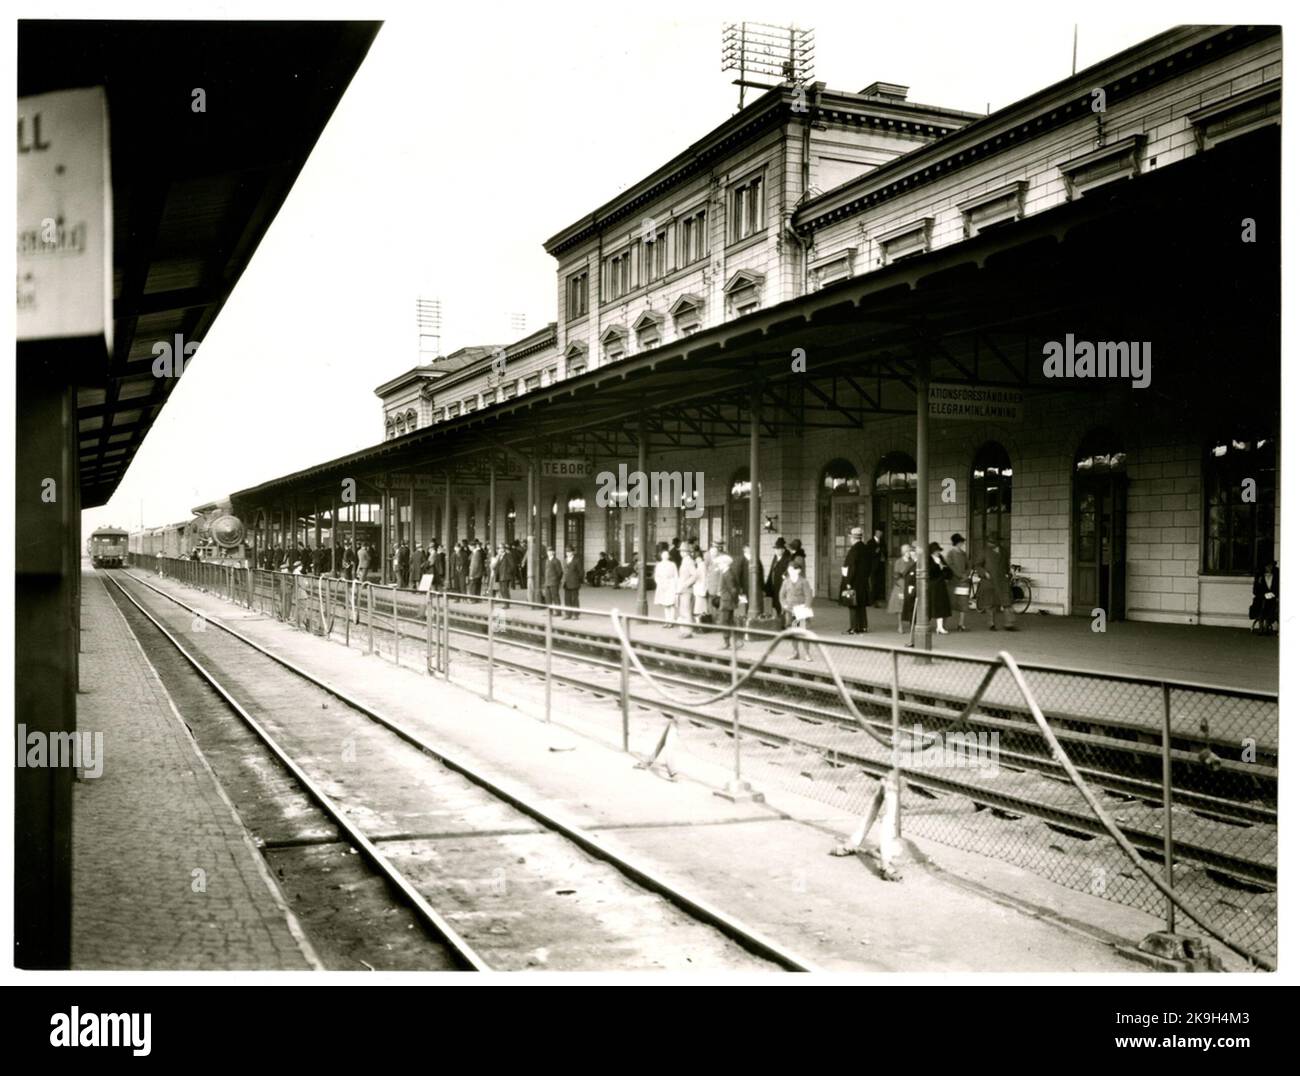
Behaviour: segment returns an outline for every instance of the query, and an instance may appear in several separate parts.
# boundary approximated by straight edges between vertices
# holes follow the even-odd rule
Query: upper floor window
[[[448,405],[447,410],[447,418],[454,418],[460,416],[460,407],[459,403],[453,403]]]
[[[679,220],[679,266],[686,266],[706,256],[708,252],[707,227],[707,207],[700,207],[699,209]]]
[[[568,277],[567,282],[567,315],[570,320],[587,315],[588,310],[588,274],[585,269]]]
[[[729,212],[728,233],[730,242],[735,242],[749,237],[763,230],[765,225],[763,192],[764,188],[764,177],[760,173],[731,188],[729,199]]]
[[[643,263],[642,270],[642,279],[649,283],[663,279],[671,269],[668,255],[669,247],[668,228],[662,228],[643,239],[641,246]]]
[[[609,300],[616,299],[628,293],[634,287],[632,250],[629,248],[606,259],[605,266],[604,299]]]
[[[511,399],[516,395],[517,387],[516,382],[510,381],[502,385],[500,392],[500,399],[503,401]]]
[[[569,368],[569,376],[574,377],[578,376],[585,372],[585,364],[580,362],[573,365]]]
[[[537,390],[540,386],[540,374],[534,374],[524,379],[524,391],[527,392]]]
[[[462,408],[462,413],[467,414],[477,409],[478,405],[478,400],[476,396],[470,396],[464,400]]]
[[[485,389],[482,395],[483,402],[483,406],[488,407],[495,403],[496,397],[496,390],[489,388],[490,389]]]

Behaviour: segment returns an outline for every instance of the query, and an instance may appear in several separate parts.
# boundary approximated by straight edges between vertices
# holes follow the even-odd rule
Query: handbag
[[[838,599],[840,605],[847,606],[852,606],[856,604],[857,596],[855,588],[851,585],[845,585],[841,590]]]

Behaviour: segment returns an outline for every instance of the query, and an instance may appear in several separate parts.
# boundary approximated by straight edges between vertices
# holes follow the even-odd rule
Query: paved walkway
[[[83,577],[81,684],[77,712],[79,730],[104,733],[103,775],[76,782],[73,803],[73,969],[245,969],[310,970],[316,961],[240,821],[98,575],[88,570]]]
[[[1159,678],[1163,677],[1213,685],[1276,692],[1278,688],[1279,639],[1257,637],[1245,629],[1124,621],[1110,623],[1104,633],[1091,631],[1091,618],[1031,614],[1017,618],[1017,633],[989,632],[986,615],[967,613],[967,632],[934,637],[934,652],[990,657],[1007,648],[1021,663],[1041,663],[1074,669]],[[628,614],[636,610],[636,593],[632,589],[584,588],[579,596],[587,614],[616,607]],[[816,599],[812,629],[819,634],[836,641],[847,641],[848,611],[826,599]],[[897,633],[897,615],[873,608],[869,612],[869,632],[858,640],[878,646],[903,646],[909,637]],[[651,605],[650,614],[657,617],[659,610]]]
[[[935,972],[1008,970],[1139,972],[1147,969],[1116,951],[1162,926],[1159,919],[1129,907],[1069,889],[1009,865],[913,837],[925,860],[909,865],[904,883],[883,882],[862,860],[828,858],[833,839],[850,831],[858,820],[850,814],[774,787],[765,803],[731,803],[713,794],[727,776],[725,769],[679,752],[682,779],[674,784],[632,766],[632,759],[617,748],[617,732],[601,699],[591,703],[603,715],[594,720],[577,698],[557,699],[557,720],[570,726],[548,725],[431,677],[306,633],[208,594],[153,577],[153,582],[430,738],[509,785],[526,790],[582,826],[599,832],[602,840],[650,861],[664,874],[830,970]],[[641,721],[633,750],[649,751],[662,724]]]

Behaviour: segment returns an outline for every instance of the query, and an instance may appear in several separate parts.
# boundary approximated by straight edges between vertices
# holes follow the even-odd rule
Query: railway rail
[[[635,959],[639,937],[667,938],[670,952],[695,953],[694,968],[715,961],[726,967],[811,972],[815,965],[663,878],[652,868],[606,846],[596,834],[580,828],[518,790],[506,786],[426,738],[272,652],[229,626],[204,620],[204,631],[179,633],[172,618],[191,626],[202,612],[129,573],[107,573],[112,588],[151,626],[155,639],[180,656],[258,739],[274,759],[418,919],[428,935],[446,947],[452,966],[470,971],[531,966],[540,952],[547,967],[582,968],[595,938]],[[454,846],[426,836],[425,856],[413,847],[420,835],[375,832],[374,822],[394,813],[385,791],[349,778],[348,770],[323,762],[339,737],[356,737],[360,729],[381,730],[390,751],[418,752],[418,764],[445,775],[420,784],[418,800],[454,824],[455,846],[487,840],[496,860],[490,915],[479,916],[474,894],[447,896],[445,871],[458,872]],[[594,906],[545,898],[532,871],[560,863],[598,897]],[[514,840],[530,847],[526,856],[501,855],[494,845]],[[472,820],[486,813],[493,819],[491,829],[478,834]],[[528,924],[515,944],[511,929],[493,930],[499,924]],[[328,725],[322,722],[320,698],[330,698]],[[428,893],[441,891],[449,907],[437,907]],[[617,967],[604,958],[589,965],[594,968]],[[483,873],[482,852],[471,869]],[[439,868],[429,875],[427,861],[435,860]],[[546,936],[552,918],[556,936]],[[576,897],[574,888],[555,891]],[[610,921],[621,924],[611,937]],[[445,788],[449,773],[456,787]],[[405,867],[396,865],[400,849]]]
[[[736,694],[736,706],[675,705],[630,676],[608,620],[563,621],[539,606],[373,587],[369,602],[348,602],[346,585],[254,572],[248,593],[232,587],[227,596],[334,638],[417,662],[423,653],[427,671],[455,677],[492,697],[494,673],[543,686],[549,717],[552,687],[574,698],[603,698],[622,707],[624,748],[628,746],[628,714],[668,714],[701,736],[733,737],[765,747],[767,771],[793,766],[812,791],[880,778],[891,768],[891,756],[849,714],[824,665],[769,659]],[[1275,947],[1278,735],[1276,695],[1025,666],[1054,733],[1089,784],[1115,808],[1120,830],[1146,860],[1166,860],[1202,902],[1234,919],[1230,929],[1264,952]],[[1006,685],[981,683],[989,662],[936,654],[930,659],[834,641],[841,677],[865,726],[887,736],[895,683],[907,741],[956,730],[997,734],[1001,745],[996,776],[904,766],[913,832],[1019,863],[1074,887],[1091,887],[1097,873],[1114,873],[1095,851],[1107,842],[1105,829],[1069,785],[1062,764],[1046,747],[1023,703]],[[732,677],[730,654],[681,642],[660,627],[636,622],[635,651],[659,683],[683,698],[712,691]],[[1051,838],[1027,835],[1020,820],[1032,820],[1063,836],[1078,868],[1065,867]],[[1104,895],[1153,910],[1159,906],[1127,882],[1117,897],[1113,886]],[[1015,850],[988,823],[994,817],[1035,847]],[[292,591],[314,587],[310,601],[284,602]],[[986,815],[956,817],[962,802]],[[1254,758],[1242,758],[1243,737],[1250,736]]]

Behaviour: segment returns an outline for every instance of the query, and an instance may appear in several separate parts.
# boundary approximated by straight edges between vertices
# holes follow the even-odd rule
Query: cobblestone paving
[[[78,781],[74,790],[73,968],[310,970],[314,960],[244,829],[99,578],[88,572],[83,585],[83,648],[77,724],[82,731],[103,731],[105,761],[101,777]]]

